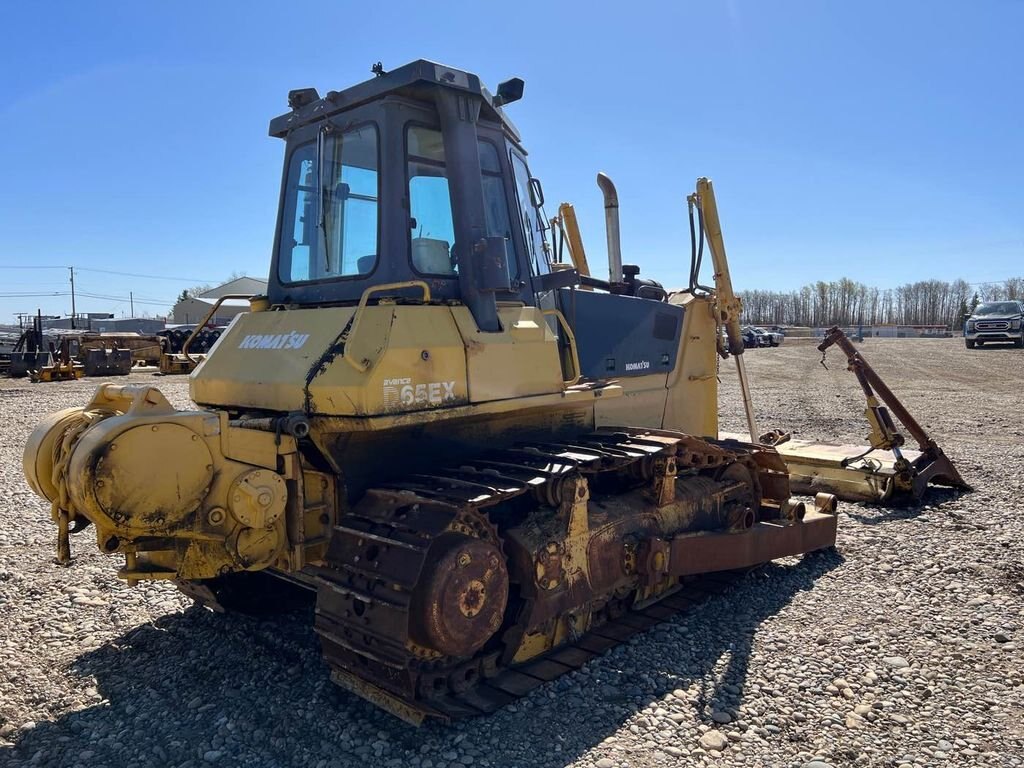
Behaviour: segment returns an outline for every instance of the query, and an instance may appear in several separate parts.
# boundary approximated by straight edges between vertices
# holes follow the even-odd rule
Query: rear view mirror
[[[524,81],[519,78],[512,78],[499,84],[496,95],[492,99],[492,103],[496,106],[502,106],[517,101],[522,98],[524,90]]]

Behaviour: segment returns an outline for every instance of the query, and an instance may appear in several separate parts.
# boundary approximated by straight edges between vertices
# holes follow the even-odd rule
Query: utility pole
[[[75,300],[74,275],[74,268],[69,266],[70,276],[71,298],[71,328],[75,330],[75,313],[76,315]]]
[[[133,319],[135,317],[134,312],[133,296],[133,292],[130,291],[130,315]]]

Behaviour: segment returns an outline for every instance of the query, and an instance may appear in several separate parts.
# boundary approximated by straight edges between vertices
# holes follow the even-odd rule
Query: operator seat
[[[448,241],[423,237],[414,237],[412,241],[412,261],[414,269],[418,272],[426,274],[434,274],[447,275],[456,273],[451,259]]]

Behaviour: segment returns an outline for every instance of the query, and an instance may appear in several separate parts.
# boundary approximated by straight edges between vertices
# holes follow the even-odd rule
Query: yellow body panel
[[[190,387],[193,400],[204,405],[260,409],[284,412],[304,410],[311,414],[361,417],[451,408],[474,403],[560,393],[564,388],[557,340],[539,309],[517,305],[501,306],[502,332],[480,333],[465,306],[379,304],[359,309],[358,323],[353,323],[355,308],[324,308],[241,314],[217,342],[216,351],[194,372]],[[354,346],[360,359],[345,359]]]
[[[714,300],[706,298],[696,298],[689,294],[676,294],[669,302],[683,305],[685,310],[680,351],[675,369],[668,376],[668,393],[662,428],[682,431],[697,436],[718,438],[718,368],[717,341],[718,327],[714,313]]]
[[[259,312],[239,315],[222,334],[208,357],[193,373],[190,382],[191,399],[200,404],[244,408],[260,408],[284,412],[302,410],[305,405],[305,385],[310,370],[336,341],[354,314],[354,307],[291,310],[282,312]]]
[[[624,377],[616,380],[622,391],[622,397],[600,402],[597,407],[596,418],[598,427],[619,425],[661,428],[668,393],[666,389],[667,373],[657,373],[647,376]]]
[[[563,390],[563,375],[555,336],[539,308],[512,304],[499,306],[499,316],[503,330],[497,333],[482,333],[477,327],[468,308],[463,306],[452,307],[452,312],[461,334],[461,341],[464,345],[469,381],[469,401],[475,403],[559,392]]]
[[[362,361],[371,363],[363,372],[345,361],[343,350],[338,356],[327,359],[309,381],[310,414],[365,416],[427,410],[460,405],[467,402],[466,368],[464,347],[448,306],[403,306],[382,304],[364,308],[358,331]]]
[[[600,401],[596,407],[596,422],[599,427],[616,425],[671,429],[705,437],[717,437],[717,375],[716,326],[712,301],[687,294],[672,296],[672,303],[682,304],[685,310],[681,338],[675,369],[669,373],[638,377],[625,377],[616,381],[622,390],[622,397]]]

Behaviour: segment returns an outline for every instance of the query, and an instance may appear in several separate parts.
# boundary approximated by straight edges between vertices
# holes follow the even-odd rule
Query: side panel
[[[564,388],[557,341],[540,309],[535,307],[516,305],[499,305],[499,314],[502,330],[496,333],[480,333],[467,307],[457,306],[450,308],[465,345],[465,354],[469,380],[469,400],[474,403],[561,392]]]
[[[557,393],[564,390],[557,340],[539,309],[516,304],[500,306],[502,332],[480,333],[466,306],[368,305],[356,317],[354,308],[323,308],[242,314],[218,341],[217,346],[191,379],[191,397],[201,405],[282,412],[299,411],[332,416],[369,416],[439,410],[469,404]]]
[[[352,317],[355,308],[348,307],[249,313],[239,315],[219,339],[211,353],[192,375],[190,382],[190,397],[201,405],[274,410],[284,412],[304,409],[306,380],[310,370],[337,338]]]
[[[680,362],[668,379],[668,395],[662,428],[682,431],[697,436],[718,438],[718,369],[717,338],[718,328],[714,318],[712,301],[682,294],[672,298],[679,301],[686,311],[680,349]]]
[[[606,400],[599,400],[596,406],[597,427],[610,426],[623,426],[661,428],[666,408],[667,386],[667,375],[663,373],[653,375],[623,378],[616,381],[623,390],[623,396]]]
[[[364,316],[353,328],[341,355],[326,358],[321,369],[309,382],[310,412],[328,415],[376,415],[431,410],[462,405],[468,403],[466,364],[463,342],[449,308],[444,306],[402,306],[386,304],[364,308]],[[354,349],[360,350],[358,356],[370,366],[361,373],[342,356]]]
[[[576,336],[582,373],[586,377],[594,379],[621,378],[671,372],[675,366],[684,311],[681,306],[628,296],[565,289],[560,291],[559,303]]]
[[[679,340],[674,371],[667,374],[620,378],[619,383],[623,390],[623,397],[597,402],[596,419],[598,426],[617,425],[671,429],[702,437],[717,437],[717,368],[716,327],[710,301],[686,295],[676,299],[684,309],[681,336]]]

